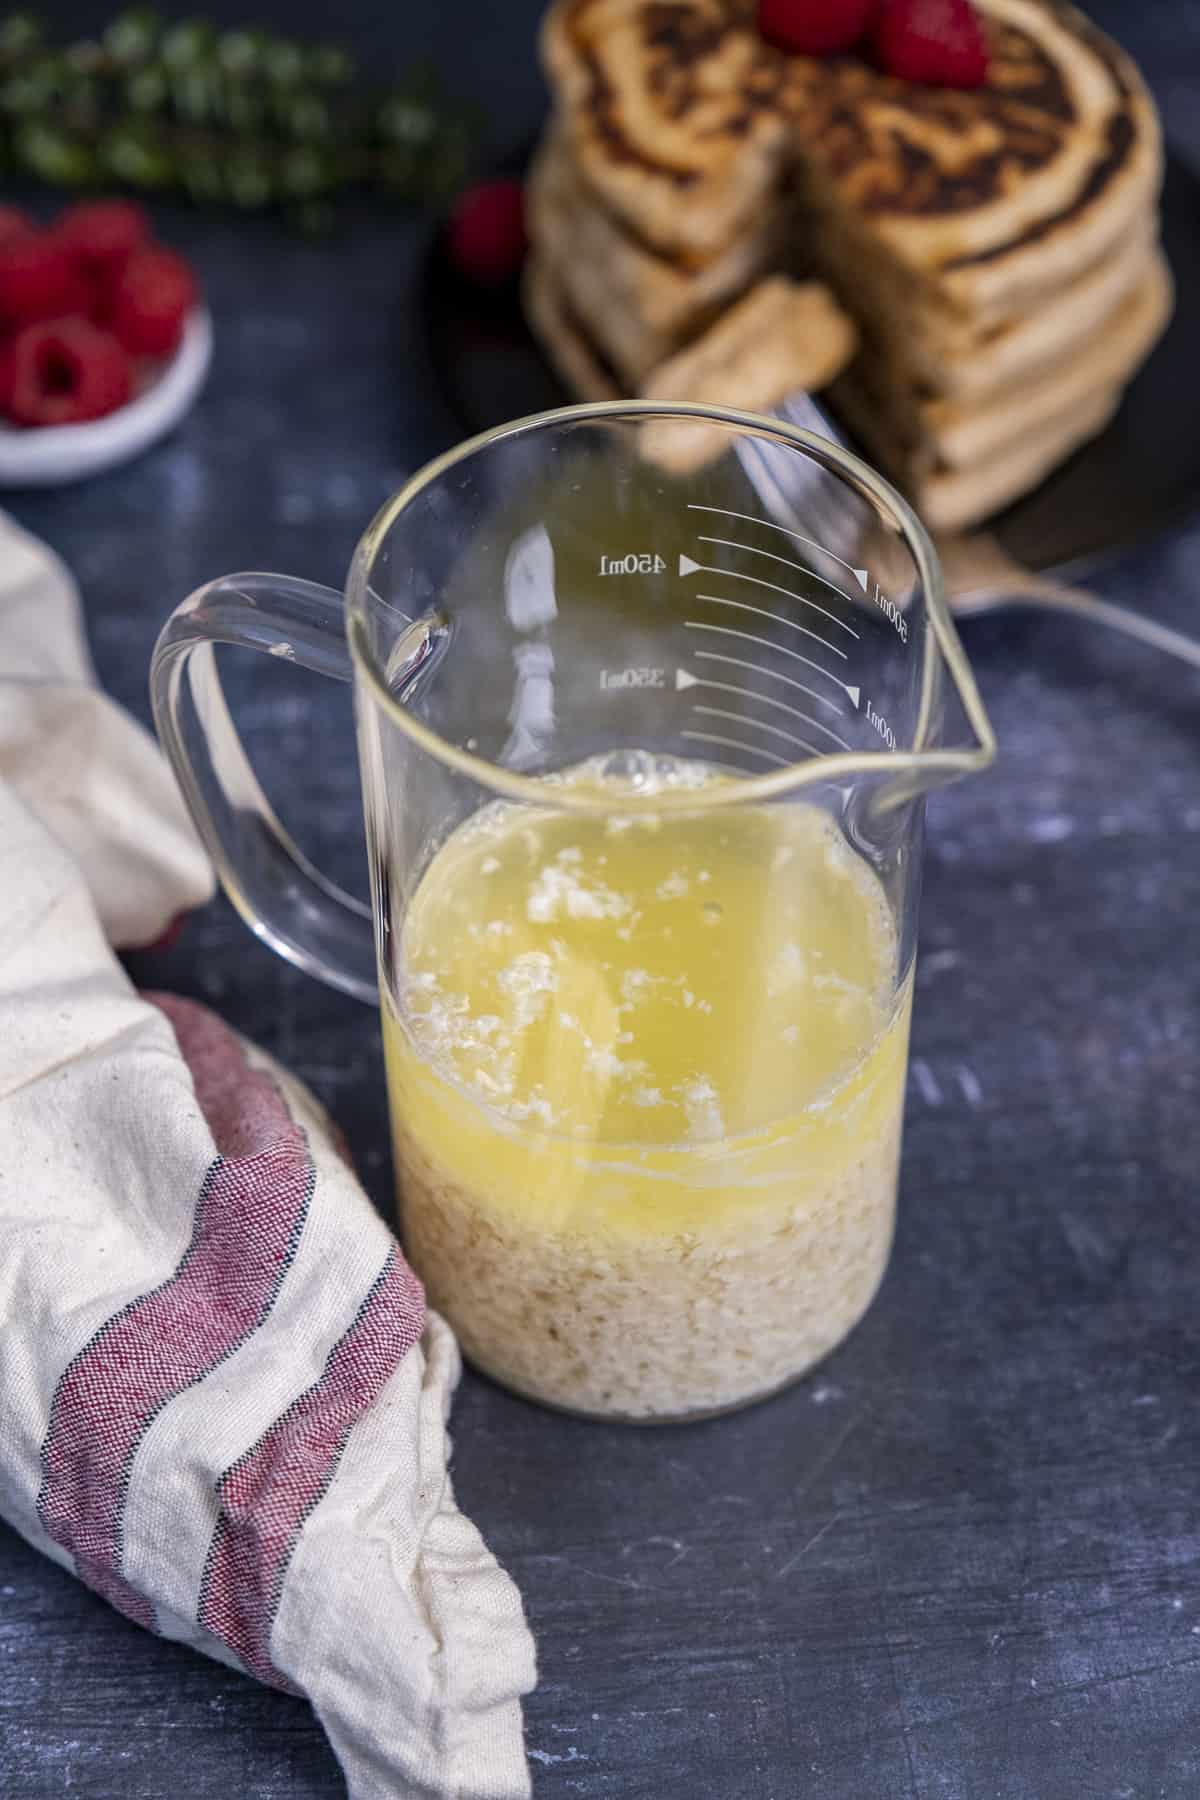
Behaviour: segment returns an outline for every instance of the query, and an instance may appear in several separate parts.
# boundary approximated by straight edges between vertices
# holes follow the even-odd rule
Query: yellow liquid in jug
[[[405,1243],[435,1306],[449,1317],[471,1358],[521,1391],[582,1412],[653,1418],[716,1410],[782,1385],[833,1346],[865,1310],[882,1273],[891,1239],[907,1041],[908,985],[896,997],[896,931],[879,882],[823,813],[804,805],[634,815],[537,812],[496,804],[455,832],[430,863],[403,925],[399,1013],[385,1005],[385,1030]],[[719,778],[697,765],[675,764],[670,784],[703,790]],[[594,785],[600,777],[586,768],[565,779]]]

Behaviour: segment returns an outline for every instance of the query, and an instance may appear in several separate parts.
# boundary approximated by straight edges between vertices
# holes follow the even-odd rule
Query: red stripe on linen
[[[237,1037],[205,1008],[171,996],[147,995],[170,1020],[219,1154],[206,1173],[196,1206],[191,1241],[173,1274],[158,1287],[131,1300],[99,1329],[59,1378],[42,1453],[42,1481],[37,1508],[46,1533],[73,1556],[80,1577],[136,1622],[153,1628],[153,1607],[122,1575],[124,1503],[132,1461],[144,1433],[164,1406],[226,1359],[268,1316],[292,1260],[311,1196],[314,1174],[305,1138],[271,1079],[248,1066]]]
[[[247,1454],[229,1469],[220,1483],[222,1511],[211,1545],[201,1593],[199,1623],[222,1640],[261,1681],[296,1692],[271,1659],[270,1639],[286,1572],[302,1527],[333,1481],[351,1429],[375,1401],[425,1327],[425,1292],[397,1249],[393,1248],[351,1326],[330,1352],[320,1378],[288,1408]]]

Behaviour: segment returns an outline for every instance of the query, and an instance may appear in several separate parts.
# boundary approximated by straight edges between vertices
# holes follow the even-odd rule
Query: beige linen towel
[[[166,768],[148,735],[93,686],[71,578],[43,546],[0,517],[0,1516],[135,1621],[311,1700],[342,1764],[353,1800],[510,1800],[529,1794],[519,1698],[534,1684],[534,1652],[517,1591],[453,1500],[445,1424],[459,1369],[457,1347],[339,1152],[329,1120],[299,1084],[194,1002],[135,993],[110,947],[147,943],[211,891],[211,877]]]

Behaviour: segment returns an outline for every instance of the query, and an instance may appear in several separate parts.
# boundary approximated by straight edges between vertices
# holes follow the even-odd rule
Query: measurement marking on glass
[[[841,716],[841,710],[836,703],[796,679],[777,670],[740,658],[717,652],[699,650],[694,653],[696,659],[715,662],[743,669],[780,682],[806,695],[815,702],[827,708],[836,716]]]
[[[602,670],[600,674],[600,686],[603,691],[633,689],[660,689],[666,686],[666,672],[664,668],[633,667],[617,670]]]
[[[723,692],[757,701],[781,711],[823,733],[832,739],[834,743],[847,752],[851,752],[851,746],[830,728],[798,708],[771,696],[736,684],[693,675],[681,667],[676,670],[675,682],[676,692],[697,687]]]
[[[720,745],[724,747],[759,756],[781,767],[790,767],[794,759],[778,756],[774,752],[718,734],[693,730],[683,730],[680,734],[682,739]]]
[[[782,627],[798,632],[812,639],[842,660],[848,660],[847,653],[838,649],[817,633],[769,610],[750,603],[705,593],[697,593],[697,599],[751,613],[768,619]]]
[[[667,566],[662,556],[654,552],[630,553],[613,558],[603,553],[600,557],[598,572],[600,576],[642,573],[664,573]]]
[[[859,635],[826,610],[815,603],[779,585],[734,569],[707,567],[681,554],[679,561],[679,572],[681,576],[691,572],[713,573],[719,576],[740,579],[781,594],[809,607],[835,624],[839,625],[857,640]],[[847,653],[839,650],[818,634],[792,621],[767,612],[766,616],[771,617],[795,630],[803,631],[822,643],[834,653],[845,659]],[[731,604],[745,604],[736,602],[727,602]],[[713,596],[699,596],[704,599]]]
[[[876,606],[895,628],[902,642],[907,645],[908,639],[908,622],[902,611],[893,600],[883,593],[878,583],[875,581],[873,598]]]
[[[841,689],[848,697],[855,708],[859,706],[861,689],[857,686],[848,685],[830,671],[798,652],[785,645],[778,645],[755,634],[727,626],[688,619],[684,621],[686,628],[729,635],[761,646],[775,654],[781,654],[801,663],[826,677]]]
[[[893,729],[887,721],[872,705],[869,699],[864,702],[864,709],[867,721],[877,732],[891,751],[896,751],[896,739]]]
[[[869,570],[854,567],[818,542],[798,532],[756,515],[749,515],[729,509],[695,503],[688,503],[688,510],[715,513],[779,531],[817,550],[846,569],[852,574],[865,593],[869,576]]]
[[[815,572],[789,559],[778,556],[754,546],[731,540],[701,535],[698,541],[735,548],[759,555],[793,569],[819,582],[840,598],[845,598],[842,590]],[[812,607],[857,640],[861,636],[846,622],[802,596],[792,594],[794,598]],[[702,566],[681,555],[680,560],[680,575]],[[755,578],[732,569],[708,569],[704,571],[735,575],[739,578],[753,581]],[[779,593],[791,594],[790,589],[776,588]],[[771,583],[764,582],[759,585],[771,587]]]
[[[698,704],[693,708],[697,714],[761,730],[796,746],[813,755],[821,755],[819,749],[791,732],[767,722],[723,708]]]

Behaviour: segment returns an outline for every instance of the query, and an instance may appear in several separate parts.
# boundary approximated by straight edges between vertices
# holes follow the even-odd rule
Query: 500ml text
[[[902,642],[908,644],[908,620],[896,604],[880,590],[878,583],[874,584],[874,594],[876,605],[894,626]]]

